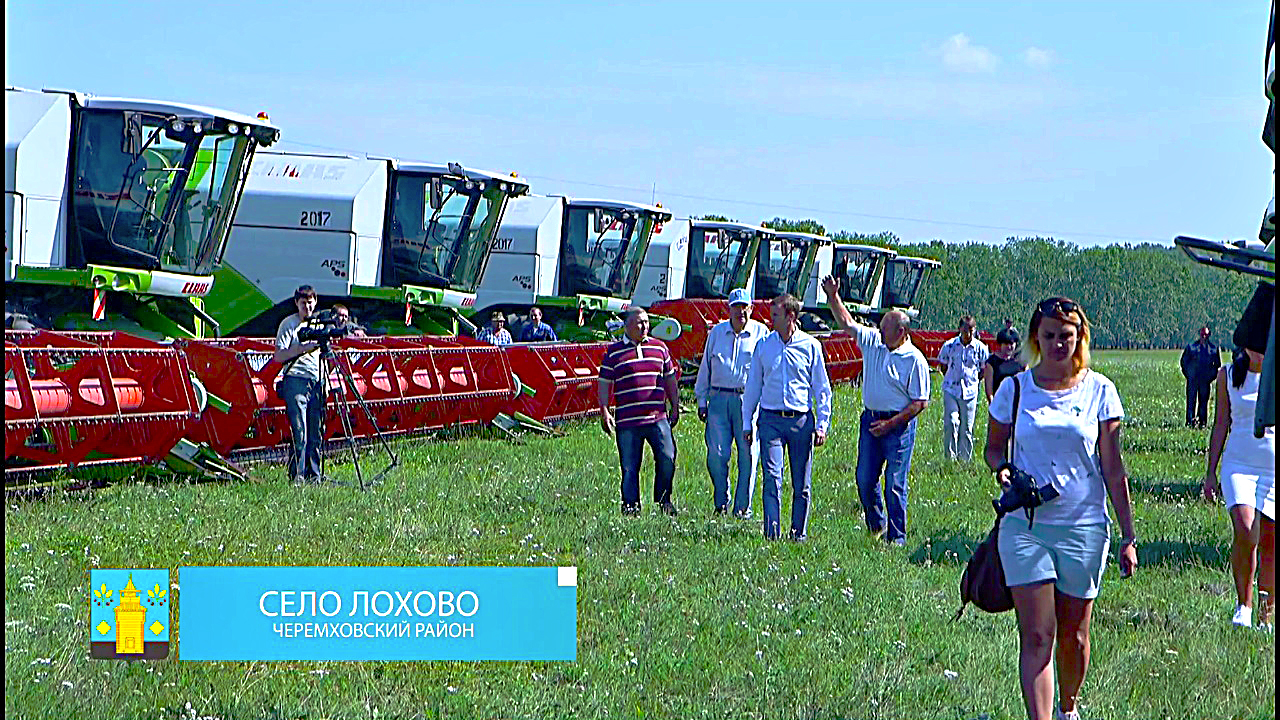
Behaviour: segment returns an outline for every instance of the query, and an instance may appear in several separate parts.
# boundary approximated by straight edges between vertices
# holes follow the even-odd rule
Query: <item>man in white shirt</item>
[[[839,297],[839,281],[827,275],[822,284],[837,324],[854,334],[862,354],[862,393],[864,408],[860,420],[859,448],[856,475],[860,498],[869,532],[899,546],[906,545],[908,478],[916,433],[916,418],[927,406],[930,393],[928,364],[922,353],[910,341],[908,316],[897,309],[886,313],[878,329],[856,322]],[[882,469],[885,477],[885,493],[882,501],[880,483]]]
[[[755,436],[757,409],[759,413],[758,429],[764,463],[764,485],[762,495],[765,538],[780,538],[780,501],[784,447],[789,458],[793,491],[790,537],[797,542],[806,540],[811,488],[811,448],[825,444],[830,421],[832,394],[821,345],[813,337],[798,329],[799,300],[787,293],[774,299],[770,305],[771,319],[775,330],[759,343],[750,367],[742,405],[742,420],[747,443],[751,444]]]
[[[942,388],[944,411],[944,455],[952,460],[959,458],[968,463],[972,458],[973,451],[972,430],[976,412],[983,367],[990,354],[988,347],[975,337],[976,323],[972,315],[964,315],[959,321],[959,335],[943,344],[938,355],[938,360],[943,376]]]
[[[746,289],[734,289],[728,297],[729,319],[718,323],[709,331],[695,386],[699,417],[706,425],[704,436],[707,448],[707,468],[713,484],[713,501],[716,514],[726,514],[729,502],[728,485],[730,453],[735,443],[737,448],[737,483],[734,495],[733,512],[736,517],[750,517],[758,451],[758,445],[747,441],[742,420],[742,401],[749,370],[757,345],[771,332],[765,325],[750,318],[751,298]]]

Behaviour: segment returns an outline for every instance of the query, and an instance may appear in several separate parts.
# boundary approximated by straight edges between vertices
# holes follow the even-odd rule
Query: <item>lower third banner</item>
[[[439,660],[460,661],[576,661],[577,634],[576,615],[577,568],[573,567],[180,567],[178,573],[178,659],[185,661],[387,661]]]

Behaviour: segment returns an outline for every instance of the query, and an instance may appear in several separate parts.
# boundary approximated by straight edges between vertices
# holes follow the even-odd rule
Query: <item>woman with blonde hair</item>
[[[1039,304],[1033,313],[1024,350],[1029,368],[1001,383],[991,402],[985,459],[1003,487],[1009,490],[1014,470],[1029,474],[1043,501],[1038,507],[1013,509],[1000,519],[998,546],[1006,581],[1012,595],[1020,631],[1019,676],[1029,719],[1079,718],[1078,695],[1088,667],[1091,610],[1100,586],[1110,545],[1106,499],[1109,494],[1122,535],[1119,558],[1123,578],[1137,569],[1137,555],[1128,483],[1120,451],[1120,427],[1124,412],[1114,383],[1090,368],[1090,324],[1082,308],[1069,298],[1052,297]],[[1059,687],[1059,705],[1054,708],[1054,655]]]

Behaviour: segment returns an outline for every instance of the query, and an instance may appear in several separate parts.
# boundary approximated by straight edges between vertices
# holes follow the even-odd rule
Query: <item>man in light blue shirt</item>
[[[972,429],[976,413],[982,369],[990,354],[988,347],[975,337],[976,322],[972,315],[965,315],[960,319],[958,336],[945,342],[939,351],[938,360],[943,377],[944,454],[948,459],[970,461],[973,453]]]
[[[742,405],[742,419],[747,444],[753,443],[757,426],[764,463],[764,485],[762,495],[765,538],[780,538],[780,502],[784,447],[789,459],[793,492],[790,537],[794,541],[807,540],[807,523],[810,505],[812,448],[825,443],[830,422],[832,394],[822,348],[818,341],[798,328],[799,300],[787,293],[774,299],[770,305],[771,319],[775,330],[759,343],[750,367]]]
[[[719,322],[709,331],[695,386],[699,418],[706,424],[707,466],[713,485],[713,501],[716,514],[727,513],[729,464],[731,450],[735,442],[737,447],[737,482],[734,498],[733,514],[738,518],[750,517],[758,451],[758,445],[747,441],[742,420],[742,400],[750,366],[757,346],[770,332],[765,325],[750,318],[751,298],[745,289],[732,290],[728,298],[729,320]]]
[[[839,297],[839,281],[828,275],[821,283],[837,324],[854,334],[862,354],[862,393],[864,410],[861,416],[856,476],[860,499],[869,533],[899,546],[906,545],[908,478],[916,433],[916,418],[927,406],[930,394],[928,362],[910,340],[909,317],[900,310],[888,311],[881,320],[879,329],[856,322]],[[883,500],[879,483],[883,469],[885,490]]]

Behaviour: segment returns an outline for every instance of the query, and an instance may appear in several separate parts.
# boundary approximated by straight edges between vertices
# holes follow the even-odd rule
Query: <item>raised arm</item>
[[[822,287],[827,296],[827,302],[837,324],[844,330],[853,330],[856,323],[851,314],[844,305],[839,293],[839,282],[833,275],[827,275],[822,280]]]

